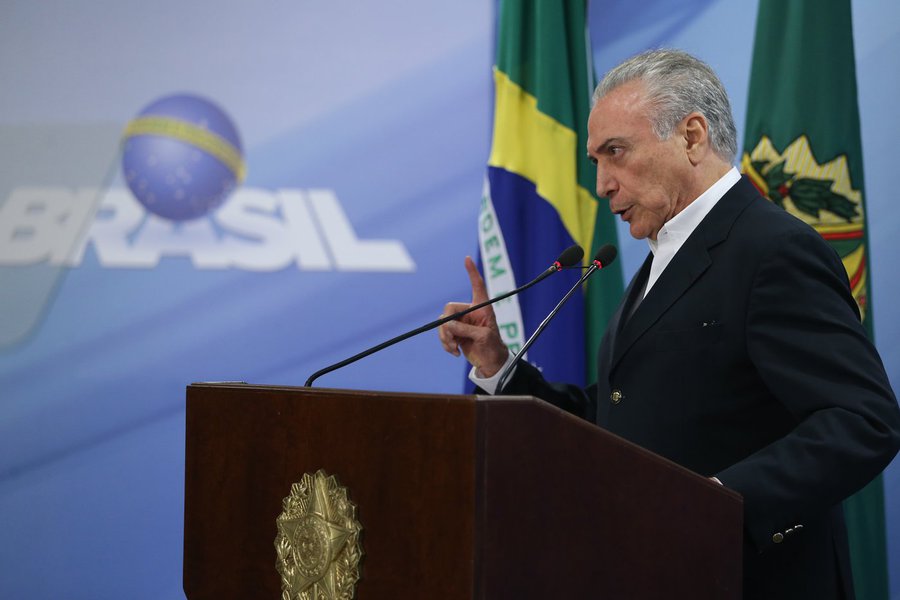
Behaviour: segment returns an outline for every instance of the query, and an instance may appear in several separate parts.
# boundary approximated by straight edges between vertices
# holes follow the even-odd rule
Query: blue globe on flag
[[[236,127],[226,113],[211,101],[195,95],[177,94],[158,99],[142,110],[126,127],[123,142],[122,168],[125,181],[137,200],[150,212],[172,221],[185,221],[201,217],[218,207],[243,180],[245,173],[242,146]]]

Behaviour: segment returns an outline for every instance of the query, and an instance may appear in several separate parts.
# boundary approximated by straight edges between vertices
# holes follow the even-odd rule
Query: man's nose
[[[616,191],[617,185],[614,177],[613,177],[605,170],[598,166],[597,173],[596,191],[599,197],[610,197],[610,195]]]

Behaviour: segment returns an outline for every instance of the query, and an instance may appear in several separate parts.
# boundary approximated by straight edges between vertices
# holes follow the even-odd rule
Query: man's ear
[[[708,127],[708,123],[704,116],[697,112],[692,112],[683,119],[683,133],[685,141],[685,150],[690,161],[693,165],[697,165],[709,150]]]

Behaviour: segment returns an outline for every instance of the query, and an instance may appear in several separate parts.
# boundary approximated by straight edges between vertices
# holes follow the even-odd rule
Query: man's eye
[[[597,159],[593,157],[589,157],[590,162],[597,167],[598,161]]]
[[[622,150],[622,148],[618,146],[609,146],[607,149],[607,153],[612,156],[617,156],[621,154]]]

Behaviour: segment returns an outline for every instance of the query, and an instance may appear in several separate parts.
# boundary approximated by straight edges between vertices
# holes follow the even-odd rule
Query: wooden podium
[[[187,388],[184,589],[188,599],[281,598],[280,577],[276,569],[276,520],[293,483],[320,469],[336,476],[357,508],[363,557],[357,592],[358,599],[514,599],[599,598],[634,600],[668,598],[739,598],[741,593],[742,504],[737,494],[542,401],[529,397],[448,396],[225,384],[194,384]]]

